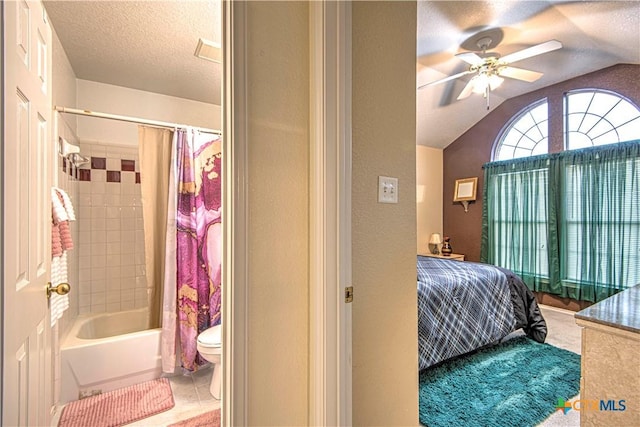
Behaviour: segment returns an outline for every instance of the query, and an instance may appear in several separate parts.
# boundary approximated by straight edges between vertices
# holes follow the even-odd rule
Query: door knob
[[[65,295],[69,293],[70,289],[70,285],[67,283],[61,283],[54,287],[52,286],[51,282],[48,282],[46,290],[47,292],[47,298],[50,298],[52,293],[55,293],[59,295]]]

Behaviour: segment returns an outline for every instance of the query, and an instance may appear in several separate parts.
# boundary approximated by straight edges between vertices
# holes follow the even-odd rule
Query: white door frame
[[[222,313],[223,337],[222,413],[221,426],[239,426],[247,424],[247,344],[248,250],[247,237],[248,221],[247,126],[246,113],[247,105],[246,82],[246,4],[240,1],[223,0],[222,26],[223,64],[222,110],[223,158],[223,187],[222,191],[223,243],[222,272],[223,282],[231,285],[224,287]]]
[[[310,244],[309,415],[309,425],[351,425],[351,306],[344,302],[344,290],[351,282],[351,2],[310,2],[310,144]],[[247,323],[248,271],[249,262],[247,238],[248,220],[246,39],[247,29],[245,1],[223,0],[223,159],[226,179],[223,185],[223,281],[230,284],[223,294],[223,383],[222,426],[246,425],[248,404],[247,395]]]
[[[345,288],[351,284],[351,47],[351,2],[317,1],[310,3],[310,165],[310,243],[309,262],[310,276],[309,393],[309,425],[351,425],[351,305],[345,302]]]

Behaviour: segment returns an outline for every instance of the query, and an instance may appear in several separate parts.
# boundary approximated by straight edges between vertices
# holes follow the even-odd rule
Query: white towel
[[[51,187],[52,215],[54,226],[67,221],[72,221],[76,219],[74,209],[70,198],[66,192],[59,188]],[[52,257],[51,270],[51,283],[54,288],[59,284],[68,282],[67,263],[67,253],[65,249],[60,256],[56,256]],[[69,300],[68,295],[59,295],[53,292],[50,297],[50,304],[51,324],[52,328],[62,316],[64,311],[69,307]],[[66,229],[68,242],[71,243],[71,236],[67,227]],[[68,245],[69,248],[73,246]]]
[[[58,195],[59,194],[56,188],[52,187],[51,191],[52,209],[52,214],[54,223],[57,224],[63,221],[67,221],[70,219],[66,209],[62,201]]]
[[[65,251],[61,256],[52,258],[51,269],[51,285],[54,287],[61,283],[67,283],[68,279],[67,266],[67,252]],[[50,299],[51,327],[53,327],[62,316],[64,311],[69,307],[69,300],[68,295],[59,295],[55,293],[52,293]]]
[[[63,190],[59,188],[54,187],[54,190],[61,196],[63,200],[63,204],[64,208],[66,211],[68,218],[69,221],[73,221],[76,220],[75,213],[71,200],[67,193]]]

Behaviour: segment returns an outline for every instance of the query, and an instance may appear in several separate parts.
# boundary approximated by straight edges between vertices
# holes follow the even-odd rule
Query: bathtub
[[[160,351],[161,329],[146,329],[147,321],[147,308],[119,312],[84,315],[79,315],[68,334],[63,340],[60,347],[61,377],[60,404],[95,394],[109,391],[160,377],[162,372]]]

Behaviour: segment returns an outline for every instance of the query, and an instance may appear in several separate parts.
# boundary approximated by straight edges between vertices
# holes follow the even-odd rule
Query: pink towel
[[[52,257],[58,257],[62,255],[63,251],[59,225],[52,223]]]
[[[62,248],[65,251],[73,249],[73,243],[69,225],[69,221],[63,221],[58,224]]]

